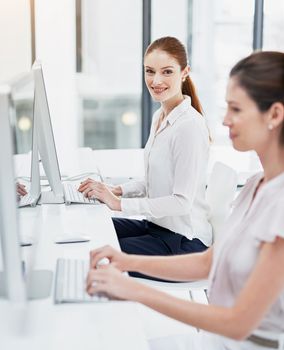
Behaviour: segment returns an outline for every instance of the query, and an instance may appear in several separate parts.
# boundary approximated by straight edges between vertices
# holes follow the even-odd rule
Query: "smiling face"
[[[271,133],[268,128],[269,120],[269,112],[261,112],[256,104],[239,84],[236,78],[232,77],[229,81],[227,88],[226,100],[228,105],[223,124],[229,127],[229,134],[235,149],[239,151],[245,151],[254,150],[258,153],[264,152],[271,140]]]
[[[161,103],[169,101],[174,102],[174,101],[182,98],[182,82],[185,77],[188,73],[188,69],[187,66],[183,71],[175,59],[169,55],[164,51],[156,49],[145,56],[144,63],[144,70],[145,82],[149,91],[151,95],[154,100]]]

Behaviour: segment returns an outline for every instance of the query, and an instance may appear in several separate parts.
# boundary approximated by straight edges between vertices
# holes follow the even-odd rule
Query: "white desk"
[[[108,349],[147,349],[148,345],[145,338],[184,333],[188,332],[189,327],[159,314],[141,305],[127,302],[112,302],[101,304],[54,305],[52,298],[40,301],[30,302],[26,311],[13,308],[5,301],[0,301],[0,339],[1,349],[13,350],[18,348],[31,350],[36,349],[97,349],[101,350]],[[108,209],[104,206],[73,205],[68,207],[64,205],[45,205],[33,208],[20,209],[20,220],[23,235],[35,237],[38,245],[34,259],[34,264],[37,268],[54,270],[57,257],[86,258],[91,249],[106,244],[111,244],[115,247],[119,247]],[[104,176],[125,177],[138,177],[143,176],[143,150],[95,151],[84,149],[79,151],[77,161],[71,156],[71,162],[65,159],[65,164],[60,162],[61,172],[71,175],[82,172],[96,171],[98,165]],[[64,245],[54,245],[54,240],[57,235],[80,232],[90,235],[92,239],[90,243],[83,243]],[[22,159],[17,168],[17,175],[29,175],[29,167],[22,167]],[[188,298],[187,291],[175,290],[175,286],[167,291],[183,298]],[[31,259],[32,248],[23,248],[24,255]],[[71,168],[75,163],[76,169]]]
[[[17,349],[26,350],[41,349],[45,350],[62,349],[74,350],[79,349],[132,349],[148,349],[143,330],[137,317],[137,307],[136,303],[111,301],[107,303],[53,305],[53,292],[50,298],[36,301],[30,301],[26,307],[18,307],[4,300],[0,300],[0,349],[11,350]],[[22,247],[23,254],[28,261],[27,268],[31,263],[38,269],[48,269],[54,271],[57,257],[88,258],[90,249],[106,244],[111,244],[118,248],[118,243],[108,209],[103,205],[99,206],[79,205],[70,206],[60,205],[42,205],[35,208],[20,208],[20,225],[23,235],[32,237],[36,242],[33,247]],[[54,244],[55,237],[64,233],[74,233],[82,232],[92,237],[91,242],[61,245]]]

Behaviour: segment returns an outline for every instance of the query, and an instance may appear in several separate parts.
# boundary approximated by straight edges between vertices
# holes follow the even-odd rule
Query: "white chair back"
[[[225,220],[228,216],[230,212],[230,206],[233,200],[236,193],[237,185],[237,174],[235,170],[221,162],[216,162],[213,167],[210,175],[206,192],[206,199],[210,207],[210,215],[209,219],[211,223],[213,230],[213,236],[214,242],[218,235],[221,230]]]
[[[210,221],[213,227],[214,241],[220,231],[224,222],[230,211],[230,205],[234,198],[237,186],[237,172],[230,167],[220,162],[216,162],[213,167],[210,175],[206,192],[206,198],[210,208]],[[207,289],[207,280],[177,283],[154,281],[141,278],[134,278],[141,282],[152,286],[153,287],[160,288],[164,291],[168,291],[170,294],[181,297],[181,293],[185,293],[189,299],[191,289],[196,290],[205,295],[204,289]]]

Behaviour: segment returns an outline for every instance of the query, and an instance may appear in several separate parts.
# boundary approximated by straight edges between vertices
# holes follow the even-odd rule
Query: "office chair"
[[[230,213],[230,206],[236,193],[237,185],[237,174],[235,170],[221,162],[216,162],[213,167],[208,181],[208,185],[206,191],[206,200],[210,206],[209,220],[212,226],[213,232],[213,242],[216,240],[222,229],[223,224]],[[177,283],[156,281],[133,277],[137,280],[141,282],[160,289],[166,291],[172,292],[178,296],[181,289],[185,290],[188,292],[193,289],[207,289],[207,280],[194,281],[190,282],[183,282]]]

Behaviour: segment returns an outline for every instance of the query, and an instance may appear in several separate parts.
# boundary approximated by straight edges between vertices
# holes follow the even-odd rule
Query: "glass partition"
[[[193,0],[193,55],[192,59],[193,63],[193,71],[195,79],[213,138],[214,143],[221,144],[228,144],[227,129],[222,124],[226,106],[225,101],[225,92],[229,72],[232,66],[241,58],[252,52],[253,32],[254,0],[241,1],[227,0],[218,0],[214,1],[208,0]]]
[[[83,0],[81,4],[82,28],[82,72],[78,74],[79,97],[80,103],[80,142],[82,146],[87,146],[96,149],[121,148],[138,148],[141,144],[141,94],[142,36],[142,2],[138,0],[125,0],[121,1],[109,0]]]
[[[264,13],[263,48],[265,50],[269,50],[284,51],[284,0],[270,0],[268,1],[264,1]]]

